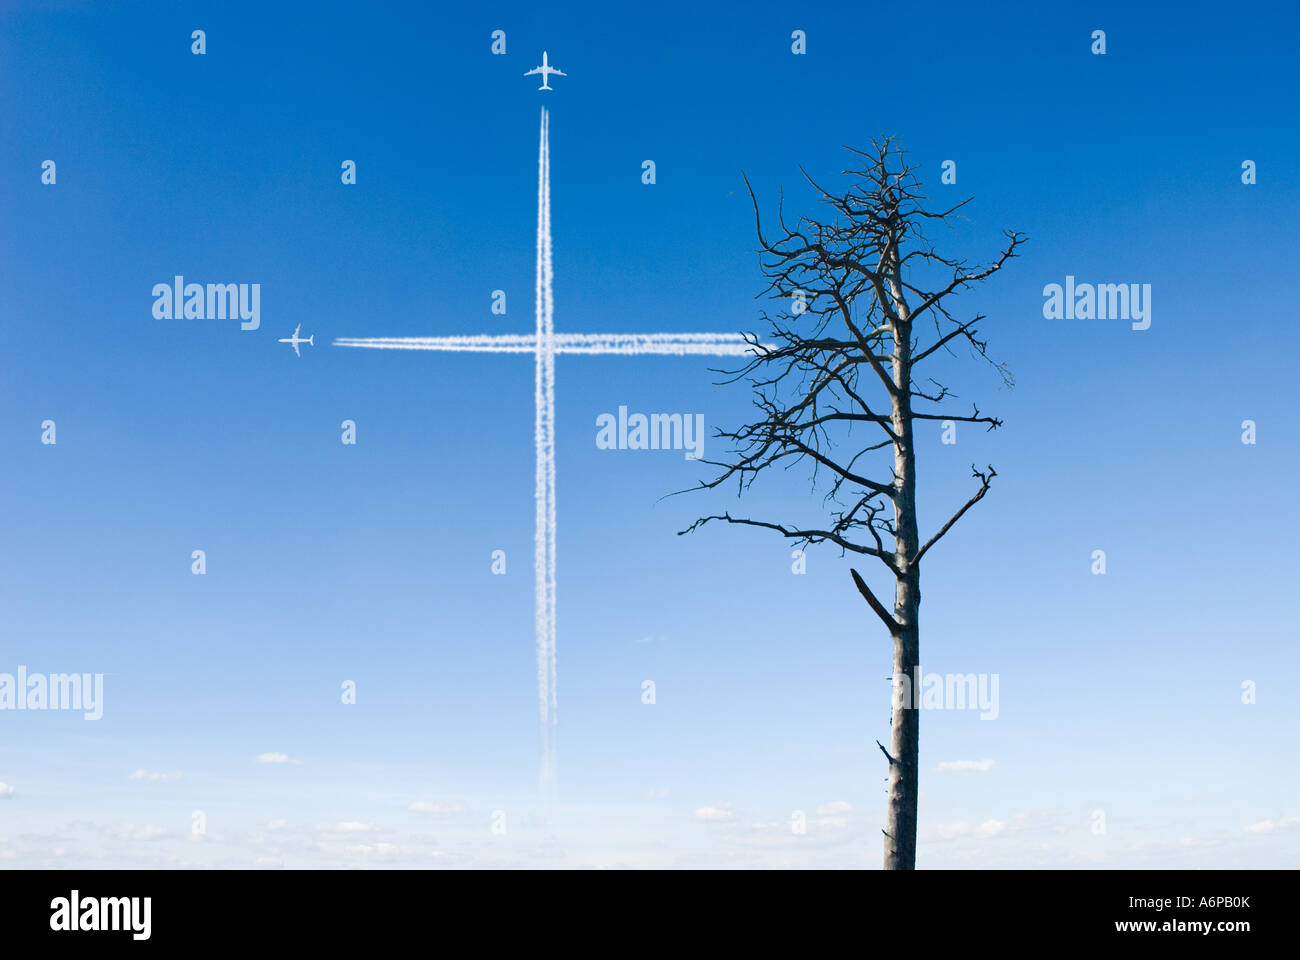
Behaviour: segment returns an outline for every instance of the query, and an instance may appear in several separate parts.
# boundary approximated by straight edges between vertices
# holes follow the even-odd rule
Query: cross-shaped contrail
[[[536,282],[536,333],[532,335],[484,335],[429,337],[337,338],[333,345],[382,349],[534,354],[536,362],[535,397],[535,440],[536,444],[535,619],[541,747],[540,779],[543,799],[549,803],[556,798],[557,783],[556,604],[556,526],[554,414],[555,354],[678,355],[744,356],[754,347],[739,333],[561,334],[554,333],[549,148],[549,113],[543,108],[541,113]]]

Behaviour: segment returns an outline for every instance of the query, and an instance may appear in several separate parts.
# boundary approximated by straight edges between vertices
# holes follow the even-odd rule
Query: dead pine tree
[[[919,659],[920,570],[924,556],[988,492],[996,471],[972,467],[976,492],[924,541],[917,516],[916,422],[951,420],[997,428],[1002,422],[972,406],[970,414],[947,412],[953,395],[920,366],[941,352],[954,355],[956,347],[991,365],[1010,387],[1007,369],[989,358],[977,328],[986,317],[958,318],[949,298],[992,275],[1015,256],[1025,236],[1006,230],[1004,248],[993,262],[979,267],[940,255],[926,237],[968,203],[931,211],[903,151],[889,138],[854,153],[845,191],[833,195],[803,173],[829,211],[825,218],[803,217],[789,225],[779,205],[776,230],[767,233],[751,186],[761,266],[768,285],[760,295],[788,304],[776,317],[763,313],[771,336],[746,335],[753,349],[751,360],[724,382],[749,381],[760,418],[733,431],[717,431],[733,448],[727,461],[705,461],[721,471],[696,489],[710,489],[735,479],[740,495],[765,471],[808,461],[814,489],[826,489],[822,519],[808,526],[723,515],[702,517],[681,534],[715,521],[770,529],[802,546],[825,542],[881,562],[895,581],[892,611],[874,594],[857,570],[850,570],[854,585],[893,640],[890,746],[877,743],[888,762],[888,797],[884,847],[885,869],[915,869],[917,823],[919,731],[919,692],[911,689]]]

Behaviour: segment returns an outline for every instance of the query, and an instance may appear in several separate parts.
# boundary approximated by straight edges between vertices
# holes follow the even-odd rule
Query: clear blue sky
[[[951,367],[954,390],[1007,422],[996,434],[922,435],[922,522],[934,528],[971,493],[970,462],[997,467],[994,490],[925,560],[921,661],[926,670],[1000,675],[999,719],[951,710],[922,716],[921,865],[1289,866],[1300,856],[1296,623],[1296,227],[1300,193],[1293,4],[1136,11],[1131,4],[981,6],[938,3],[886,19],[869,4],[622,7],[500,3],[480,12],[322,3],[309,14],[272,4],[16,4],[0,15],[0,448],[0,671],[103,672],[105,715],[1,712],[0,864],[879,864],[890,647],[833,549],[811,550],[805,576],[791,574],[790,544],[763,532],[722,528],[676,537],[697,514],[729,506],[775,520],[815,519],[820,500],[797,488],[658,500],[706,474],[679,453],[598,451],[595,417],[617,411],[702,413],[709,428],[739,424],[750,399],[693,358],[562,357],[558,362],[560,812],[549,826],[533,825],[537,761],[533,604],[533,369],[530,357],[339,350],[333,337],[531,332],[539,106],[551,108],[556,329],[567,333],[755,330],[760,280],[743,169],[766,209],[815,210],[797,168],[833,180],[848,145],[897,134],[937,202],[973,196],[968,221],[938,242],[957,256],[990,257],[1005,226],[1030,235],[1022,257],[960,306],[989,314],[991,350],[1016,373],[1013,392],[977,365]],[[1151,329],[1115,320],[1044,320],[1042,287],[1066,277],[1152,284]],[[196,282],[260,282],[262,324],[153,318],[151,288],[179,273]],[[546,94],[522,75],[545,50],[567,75]],[[299,360],[278,340],[298,325],[316,339]],[[985,773],[939,771],[939,763],[990,760]],[[208,815],[206,840],[189,839],[192,810]],[[798,838],[786,826],[797,809],[814,824]],[[358,444],[340,444],[342,420],[357,422]],[[207,575],[190,574],[193,549],[206,550]],[[507,54],[490,54],[492,30],[506,30]],[[339,703],[342,681],[356,681],[358,704]],[[952,159],[958,184],[939,185],[940,163]],[[40,443],[42,420],[57,422],[57,445]],[[192,30],[206,30],[206,55],[190,54]],[[492,810],[507,811],[508,833],[490,832]],[[1089,53],[1094,29],[1106,30],[1107,54]],[[806,30],[807,54],[791,54],[792,30]],[[1258,444],[1240,443],[1246,418],[1258,422]],[[1107,551],[1107,575],[1089,572],[1095,549]],[[507,575],[490,574],[495,549],[507,551]],[[507,315],[490,312],[494,289],[507,291]],[[42,161],[57,162],[57,184],[41,184]],[[342,161],[356,161],[357,184],[340,183]],[[1242,185],[1242,161],[1257,163],[1258,184]]]

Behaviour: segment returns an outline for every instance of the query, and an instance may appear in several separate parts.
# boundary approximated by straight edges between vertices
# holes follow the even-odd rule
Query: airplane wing
[[[296,356],[300,358],[299,342],[293,340],[292,345]]]
[[[301,327],[300,322],[295,328],[295,330],[292,336],[295,340],[297,338]]]
[[[564,72],[557,69],[552,69],[550,72],[555,75],[560,76],[568,76]]]
[[[524,76],[528,76],[535,75],[542,72],[542,67],[536,67],[524,73]]]

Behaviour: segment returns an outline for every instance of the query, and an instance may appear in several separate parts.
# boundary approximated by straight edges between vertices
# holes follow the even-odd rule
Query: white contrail
[[[548,463],[553,456],[553,380],[549,380],[545,353],[551,331],[548,327],[550,298],[547,266],[548,226],[547,220],[548,190],[548,144],[547,111],[542,108],[539,141],[539,168],[536,277],[535,285],[536,335],[534,339],[535,373],[535,621],[541,751],[540,784],[543,802],[549,802],[554,786],[551,774],[553,753],[551,715],[550,618],[549,614],[550,584],[547,570],[550,552],[549,475]]]
[[[537,337],[531,335],[491,335],[432,337],[338,338],[333,341],[336,346],[388,349],[488,352],[508,352],[531,353],[535,352]]]
[[[544,180],[544,218],[545,224],[543,250],[545,275],[543,291],[545,303],[545,326],[539,341],[538,355],[545,358],[549,455],[546,464],[547,522],[547,627],[549,714],[550,730],[547,775],[551,800],[558,800],[558,721],[556,652],[557,630],[557,565],[556,550],[557,532],[556,509],[554,324],[550,162],[549,147],[549,113],[543,109],[545,171]]]
[[[643,354],[740,356],[750,354],[752,347],[742,334],[712,333],[655,333],[651,334],[559,334],[555,336],[556,345],[555,352],[569,354],[612,354],[635,355]]]
[[[752,353],[752,346],[739,333],[574,334],[552,334],[552,352],[559,354],[634,354],[740,356]],[[337,338],[334,342],[336,346],[391,349],[462,352],[532,353],[536,350],[538,339],[535,335],[516,335],[506,334],[433,337]]]

